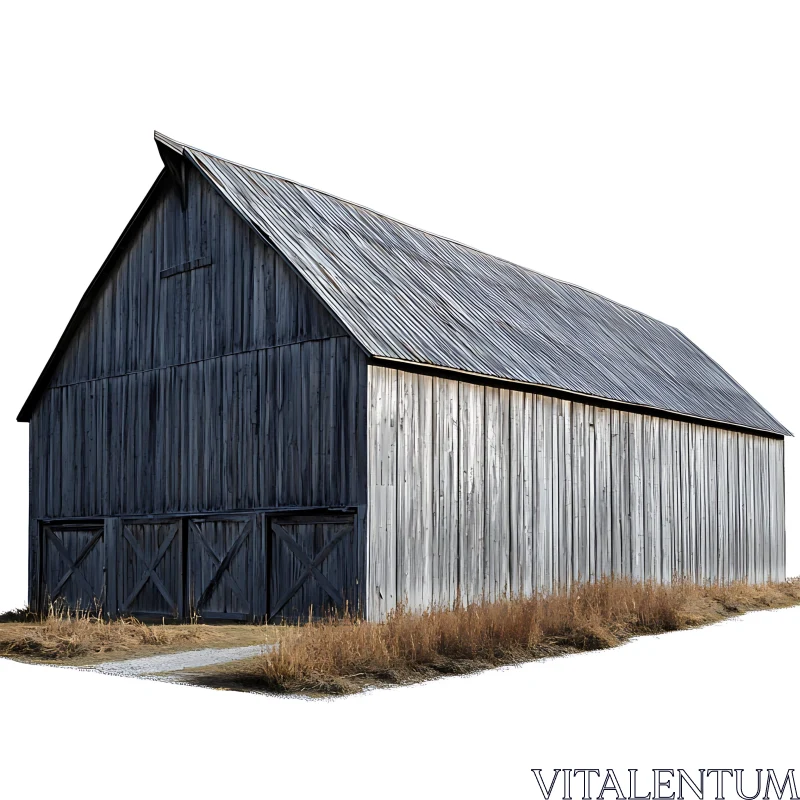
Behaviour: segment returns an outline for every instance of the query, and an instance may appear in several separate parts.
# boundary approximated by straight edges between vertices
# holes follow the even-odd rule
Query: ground
[[[518,597],[416,614],[400,609],[380,625],[350,618],[300,625],[146,624],[131,618],[110,621],[83,613],[52,612],[42,621],[22,611],[0,616],[0,654],[23,661],[84,668],[104,673],[244,691],[287,693],[318,697],[413,683],[543,659],[618,646],[641,634],[651,635],[712,624],[754,610],[800,605],[800,580],[755,586],[741,583],[703,586],[687,583],[660,585],[609,579],[575,586],[546,596]]]
[[[189,689],[151,681],[134,681],[77,670],[46,668],[0,658],[0,766],[23,781],[29,796],[67,799],[112,793],[121,800],[174,796],[202,798],[239,797],[409,798],[540,798],[530,769],[612,767],[621,775],[629,768],[798,768],[796,722],[800,715],[797,668],[800,652],[800,608],[753,613],[694,630],[637,638],[620,647],[325,701]]]

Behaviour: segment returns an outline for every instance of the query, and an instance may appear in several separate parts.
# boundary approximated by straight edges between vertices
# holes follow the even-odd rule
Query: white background
[[[0,19],[2,206],[0,460],[0,611],[26,600],[27,426],[13,421],[79,299],[160,169],[152,129],[212,152],[304,182],[549,274],[583,285],[677,326],[720,363],[784,424],[799,433],[796,276],[800,255],[800,7],[796,3],[672,2],[457,3],[235,3],[7,3]],[[581,740],[611,724],[620,748],[603,757],[626,767],[625,749],[646,725],[652,767],[667,740],[695,720],[669,721],[679,692],[649,644],[641,664],[651,664],[653,696],[611,703],[612,717],[598,718],[581,691],[547,697],[539,720],[530,715],[539,701],[507,676],[529,674],[563,682],[562,672],[514,671],[473,679],[512,703],[517,691],[525,698],[517,714],[459,688],[457,707],[474,709],[468,718],[450,714],[445,687],[474,685],[451,681],[385,695],[426,698],[418,727],[395,724],[377,695],[325,706],[271,701],[308,719],[285,739],[269,722],[264,700],[130,682],[2,664],[0,768],[17,775],[32,797],[56,741],[58,769],[80,773],[84,790],[135,791],[149,774],[154,795],[188,784],[196,796],[285,785],[299,788],[316,767],[315,751],[325,747],[329,786],[343,787],[347,775],[355,798],[406,785],[416,774],[415,748],[429,747],[417,794],[435,786],[486,787],[489,775],[563,765],[516,760],[488,769],[505,742],[519,756],[548,728],[563,738],[546,746],[571,765],[570,730]],[[796,441],[786,441],[788,572],[800,573]],[[798,615],[765,616],[793,622],[794,637],[775,624],[769,651],[742,673],[756,676],[797,643]],[[596,698],[604,694],[602,676],[635,667],[634,650],[591,656]],[[486,753],[442,745],[440,760],[430,758],[455,723],[492,742]],[[753,715],[761,682],[750,680],[738,695]],[[772,704],[785,688],[776,677],[769,689]],[[708,644],[712,630],[681,635]],[[347,709],[333,725],[324,708]],[[684,713],[706,716],[689,702]],[[758,746],[771,744],[769,725]]]

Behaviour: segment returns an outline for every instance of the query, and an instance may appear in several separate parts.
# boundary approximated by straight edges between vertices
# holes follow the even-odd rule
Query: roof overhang
[[[788,431],[784,434],[769,430],[734,424],[730,422],[675,412],[652,406],[627,402],[543,384],[538,384],[447,367],[406,360],[376,356],[369,356],[369,363],[380,366],[445,377],[455,380],[463,379],[468,382],[477,383],[520,391],[525,391],[610,408],[616,408],[630,412],[677,420],[777,439],[783,439],[787,436],[793,437],[792,433]]]

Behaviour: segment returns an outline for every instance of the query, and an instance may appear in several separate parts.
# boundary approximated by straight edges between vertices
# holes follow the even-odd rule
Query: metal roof
[[[291,262],[367,352],[376,357],[439,367],[561,390],[785,435],[789,432],[715,362],[675,328],[587,290],[541,274],[284,178],[243,166],[157,135],[162,142],[189,158],[235,208]]]
[[[436,367],[558,390],[783,435],[791,434],[725,371],[677,329],[599,295],[403,223],[359,205],[272,174],[231,162],[155,133],[160,150],[182,155],[197,167],[235,209],[292,263],[350,334],[374,357]]]

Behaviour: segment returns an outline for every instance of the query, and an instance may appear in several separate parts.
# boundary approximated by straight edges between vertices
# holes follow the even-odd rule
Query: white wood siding
[[[550,590],[574,582],[612,575],[667,582],[680,575],[698,581],[785,580],[783,440],[522,392],[370,365],[369,370],[369,470],[367,615],[378,620],[402,602],[411,610],[452,605],[460,595],[462,602]]]

